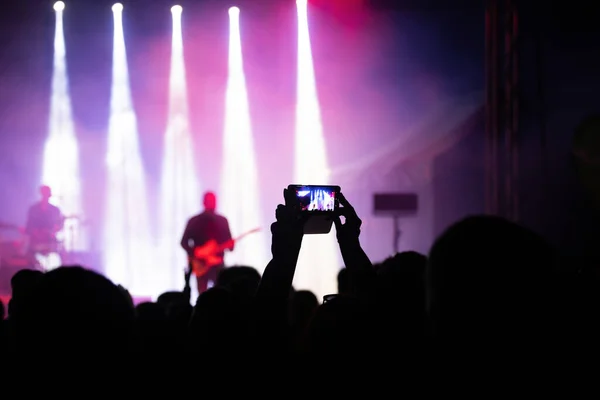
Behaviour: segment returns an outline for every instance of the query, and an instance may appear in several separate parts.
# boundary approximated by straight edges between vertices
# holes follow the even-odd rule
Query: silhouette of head
[[[95,350],[117,349],[122,350],[128,348],[132,338],[134,319],[134,310],[123,292],[108,279],[94,272],[77,266],[72,267],[61,267],[45,274],[41,277],[31,298],[22,312],[18,327],[19,340],[27,349],[51,346],[62,349]],[[39,335],[44,336],[44,341],[36,340]]]
[[[201,294],[198,298],[190,321],[189,330],[194,345],[202,349],[206,349],[206,343],[210,343],[212,348],[227,353],[233,347],[241,345],[240,339],[242,334],[241,316],[239,306],[235,298],[226,288],[214,287]]]
[[[206,211],[213,212],[216,210],[216,204],[217,200],[216,199],[216,195],[212,192],[206,192],[204,195],[203,203]]]
[[[8,314],[10,318],[14,318],[29,296],[35,291],[36,287],[43,275],[43,272],[36,270],[24,269],[15,273],[11,279],[10,283],[11,285],[12,295],[8,305]]]
[[[377,309],[374,315],[382,330],[381,341],[390,340],[388,344],[404,346],[398,339],[402,336],[405,340],[410,337],[417,338],[424,334],[425,315],[425,274],[427,259],[424,255],[413,251],[409,251],[396,254],[383,261],[377,271],[376,287],[373,299]]]
[[[41,187],[40,185],[39,191],[42,201],[47,202],[48,202],[51,197],[52,197],[52,192],[50,187],[46,185],[42,185]]]
[[[149,322],[161,322],[167,319],[166,313],[164,308],[160,304],[151,302],[145,302],[139,304],[135,307],[136,315],[138,321]]]
[[[357,300],[350,297],[338,296],[321,305],[316,309],[308,327],[307,336],[307,344],[309,352],[318,357],[336,357],[343,354],[348,354],[349,350],[355,353],[361,351],[360,344],[364,337],[363,322],[363,316],[361,308]]]
[[[137,348],[144,350],[155,351],[170,348],[169,338],[169,323],[165,309],[160,304],[151,302],[145,302],[135,306],[136,316],[136,339]]]
[[[316,296],[313,292],[306,290],[301,290],[294,293],[289,304],[289,310],[290,324],[294,327],[299,326],[303,328],[308,325],[311,318],[319,306],[318,300]]]
[[[572,143],[572,150],[575,167],[581,182],[593,201],[595,207],[600,208],[600,185],[598,182],[598,176],[600,176],[600,141],[598,140],[600,129],[600,114],[596,113],[586,117],[578,126],[575,131]]]
[[[227,288],[233,295],[244,298],[249,298],[253,297],[259,285],[261,278],[260,273],[254,268],[247,266],[233,266],[222,270],[221,270],[217,279],[216,286]]]
[[[29,269],[24,269],[16,272],[11,279],[10,284],[11,282],[12,298],[19,297],[23,294],[30,293],[43,275],[41,271]]]
[[[168,319],[181,328],[187,330],[187,325],[192,313],[192,309],[193,309],[188,296],[181,292],[172,291],[170,292],[165,292],[158,297],[157,302],[165,311]]]
[[[166,309],[169,309],[172,305],[183,302],[187,302],[189,305],[189,300],[186,300],[182,293],[177,291],[169,291],[162,294],[158,297],[156,302]]]
[[[472,342],[475,337],[482,340],[488,340],[492,337],[502,337],[503,342],[507,343],[514,338],[524,339],[548,328],[544,326],[552,306],[551,295],[556,264],[552,247],[542,238],[530,230],[501,218],[488,216],[474,216],[455,223],[438,238],[431,249],[426,273],[428,305],[437,333],[448,338]]]

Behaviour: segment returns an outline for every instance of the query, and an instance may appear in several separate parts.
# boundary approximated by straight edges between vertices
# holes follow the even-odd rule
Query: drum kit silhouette
[[[45,235],[50,239],[40,242],[37,240],[35,246],[31,246],[30,237],[27,233],[25,228],[17,225],[0,222],[0,268],[6,268],[14,271],[27,268],[37,269],[43,271],[55,268],[67,262],[72,257],[69,257],[75,246],[76,240],[76,233],[75,224],[70,222],[79,222],[79,227],[87,223],[78,216],[74,215],[64,217],[65,223],[65,228],[57,234],[53,234]],[[64,231],[70,232],[69,240],[69,244],[65,239]]]

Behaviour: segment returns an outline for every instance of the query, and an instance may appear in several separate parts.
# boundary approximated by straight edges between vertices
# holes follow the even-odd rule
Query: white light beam
[[[56,12],[56,22],[54,44],[54,53],[52,87],[51,92],[49,130],[49,135],[45,145],[42,178],[43,183],[49,185],[52,189],[53,195],[52,202],[60,208],[64,215],[82,217],[81,190],[79,159],[79,148],[74,125],[71,100],[69,92],[69,82],[67,69],[66,48],[63,26],[63,15],[64,3],[59,2],[54,5]],[[81,219],[70,218],[65,223],[63,235],[65,251],[84,250],[86,239],[80,223]]]
[[[297,0],[298,21],[297,94],[295,140],[295,184],[329,184],[329,169],[323,132],[320,108],[315,78],[308,19],[307,1]],[[296,271],[294,282],[295,289],[307,289],[312,291],[320,298],[325,295],[337,292],[336,280],[340,265],[340,259],[333,230],[329,235],[305,235]]]
[[[152,255],[153,250],[150,235],[150,229],[145,178],[138,142],[137,118],[132,104],[122,16],[122,4],[116,4],[113,8],[114,23],[113,66],[107,160],[108,176],[107,197],[104,232],[104,264],[106,275],[116,283],[124,286],[135,296],[156,296],[160,286],[160,277],[157,272],[162,268]]]
[[[263,218],[260,200],[260,188],[256,163],[253,137],[243,62],[239,15],[240,11],[237,7],[229,8],[230,24],[228,78],[226,97],[226,110],[223,149],[223,171],[221,184],[220,195],[223,213],[229,220],[233,237],[255,228],[259,227]],[[227,261],[229,265],[247,265],[255,268],[262,272],[268,260],[268,247],[265,240],[265,232],[261,231],[245,238],[236,244],[235,252],[227,255]]]
[[[161,185],[160,243],[161,257],[165,269],[164,278],[165,290],[182,290],[184,282],[183,277],[183,271],[187,264],[186,256],[179,243],[188,219],[200,209],[201,205],[200,186],[196,175],[191,132],[189,123],[187,85],[183,43],[181,14],[182,10],[180,6],[172,6],[172,45],[168,123],[164,141],[165,152],[163,158]]]

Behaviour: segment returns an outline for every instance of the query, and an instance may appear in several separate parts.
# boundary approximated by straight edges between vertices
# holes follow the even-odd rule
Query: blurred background
[[[187,218],[202,210],[202,193],[208,189],[217,192],[220,211],[229,218],[234,237],[259,226],[263,230],[244,239],[227,264],[248,264],[262,271],[269,258],[270,226],[284,187],[291,183],[339,185],[364,221],[361,243],[372,260],[380,260],[402,249],[427,253],[434,237],[454,221],[466,215],[485,212],[504,215],[540,231],[572,257],[596,251],[597,228],[573,168],[572,141],[575,126],[598,106],[599,35],[596,6],[575,0],[570,2],[321,0],[308,0],[305,25],[294,0],[239,0],[125,1],[118,20],[112,8],[114,1],[88,0],[66,1],[64,10],[55,11],[53,1],[23,0],[5,3],[0,14],[0,199],[0,239],[5,245],[19,240],[29,206],[37,200],[40,183],[52,186],[56,204],[70,217],[63,239],[73,262],[85,264],[132,288],[134,294],[153,296],[182,285],[185,259],[179,243]],[[295,286],[323,295],[335,288],[335,277],[342,264],[332,234],[307,238]],[[374,195],[378,193],[416,194],[419,208],[398,213],[400,236],[396,249],[394,218],[374,213]],[[238,26],[228,9],[233,6],[239,7]],[[171,7],[181,5],[179,25]]]

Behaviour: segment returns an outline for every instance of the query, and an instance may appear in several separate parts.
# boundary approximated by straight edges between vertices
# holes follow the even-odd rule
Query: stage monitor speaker
[[[374,214],[377,216],[391,216],[395,217],[402,216],[408,216],[415,215],[418,210],[418,195],[414,193],[382,193],[378,194],[374,194]]]

